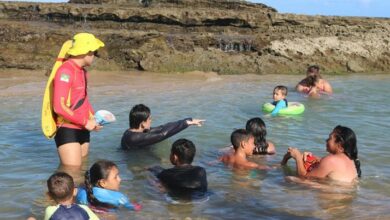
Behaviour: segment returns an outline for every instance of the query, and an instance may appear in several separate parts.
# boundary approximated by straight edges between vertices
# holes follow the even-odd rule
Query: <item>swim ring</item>
[[[288,107],[280,110],[278,114],[279,115],[298,115],[303,113],[305,109],[304,105],[302,103],[296,102],[288,102]],[[273,104],[269,103],[265,103],[262,107],[263,112],[267,113],[271,113],[275,107]]]

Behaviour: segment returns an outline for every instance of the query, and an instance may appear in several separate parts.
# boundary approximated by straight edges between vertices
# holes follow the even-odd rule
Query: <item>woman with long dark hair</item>
[[[329,135],[329,137],[326,141],[326,149],[329,154],[323,158],[319,159],[318,164],[309,171],[305,170],[305,156],[312,154],[308,152],[302,153],[296,148],[290,147],[285,155],[282,165],[286,163],[289,158],[294,158],[296,162],[297,172],[298,176],[310,177],[325,178],[345,182],[351,182],[357,177],[361,176],[360,162],[358,158],[358,153],[356,135],[350,128],[338,125],[333,130]]]

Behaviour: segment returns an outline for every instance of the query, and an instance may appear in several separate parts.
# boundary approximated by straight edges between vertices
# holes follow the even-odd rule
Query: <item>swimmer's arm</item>
[[[291,155],[288,151],[284,156],[280,164],[283,166],[287,164],[288,160],[291,159]]]
[[[275,154],[276,153],[276,149],[274,144],[272,142],[268,142],[267,154]]]
[[[304,166],[303,154],[296,148],[290,147],[288,149],[288,153],[290,154],[292,158],[294,158],[296,162],[297,174],[300,176],[306,176],[307,172]]]
[[[325,81],[324,89],[324,93],[325,92],[328,94],[332,94],[333,92],[333,91],[332,87],[328,81]]]
[[[57,210],[59,205],[55,206],[49,206],[45,209],[45,213],[44,220],[49,220],[52,216],[56,210]]]
[[[337,165],[328,155],[320,160],[319,165],[306,174],[305,176],[311,177],[324,178],[328,176],[332,171],[332,167]]]
[[[300,84],[302,83],[298,83],[296,86],[296,91],[298,92],[302,92],[300,93],[305,92],[305,88],[307,87],[304,86]]]
[[[276,116],[279,112],[280,110],[286,107],[286,102],[283,100],[279,100],[274,109],[271,113],[272,116]]]

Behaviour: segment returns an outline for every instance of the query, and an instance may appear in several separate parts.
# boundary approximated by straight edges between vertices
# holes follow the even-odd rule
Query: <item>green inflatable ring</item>
[[[288,107],[280,110],[278,114],[279,115],[298,115],[303,113],[305,109],[304,105],[302,103],[296,102],[288,102]],[[271,113],[275,107],[273,104],[269,103],[265,103],[262,107],[263,112],[267,113]]]

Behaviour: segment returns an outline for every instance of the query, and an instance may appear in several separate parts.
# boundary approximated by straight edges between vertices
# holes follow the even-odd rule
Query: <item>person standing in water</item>
[[[59,157],[62,165],[71,166],[81,166],[83,157],[87,156],[89,148],[90,136],[90,131],[97,131],[103,127],[97,124],[93,116],[94,111],[89,101],[87,93],[87,82],[88,74],[85,68],[91,65],[97,54],[98,49],[104,47],[104,43],[98,39],[93,35],[89,33],[78,33],[73,38],[72,47],[67,51],[68,58],[60,67],[57,71],[53,83],[53,108],[56,115],[57,132],[55,136],[55,140]]]
[[[322,78],[321,73],[320,75],[320,70],[319,66],[315,65],[312,65],[308,67],[306,76],[318,76],[318,81],[316,84],[316,86],[319,92],[322,93],[327,94],[329,95],[333,93],[333,91],[332,87],[328,81]],[[298,92],[309,94],[309,93],[311,90],[311,89],[310,85],[307,85],[306,80],[307,82],[307,78],[301,80],[296,86],[297,93]]]

